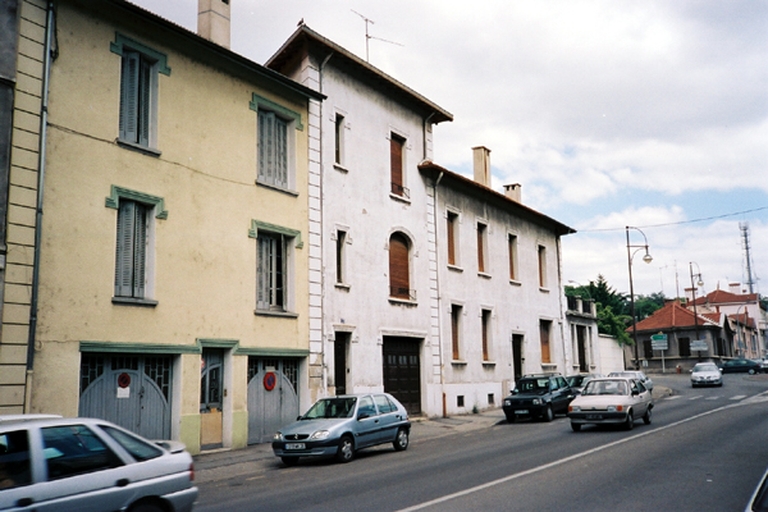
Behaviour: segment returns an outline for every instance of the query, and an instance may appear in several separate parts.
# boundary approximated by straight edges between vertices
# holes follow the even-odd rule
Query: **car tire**
[[[291,467],[297,465],[299,460],[299,457],[281,457],[281,459],[285,466]]]
[[[407,449],[409,444],[409,434],[408,430],[404,428],[400,428],[397,433],[395,440],[393,442],[393,446],[396,451],[403,451]]]
[[[575,432],[579,432],[581,429],[582,424],[579,424],[571,422],[571,429]]]
[[[649,425],[651,424],[652,420],[652,409],[649,407],[646,411],[646,412],[643,416],[643,420],[644,424]]]
[[[750,368],[748,371],[749,375],[754,375],[756,373],[754,369]]]
[[[554,412],[552,408],[551,403],[549,406],[548,404],[542,414],[542,418],[545,422],[549,422],[553,421],[554,417]]]
[[[152,503],[148,503],[140,503],[129,508],[129,512],[164,512],[164,508],[156,504]]]
[[[633,411],[630,409],[628,412],[626,421],[625,422],[624,426],[626,430],[632,430],[634,427],[634,420]]]
[[[337,462],[346,463],[352,461],[354,457],[354,443],[351,437],[346,435],[340,439],[336,457]]]
[[[505,413],[506,418],[509,424],[510,423],[514,423],[515,421],[515,417],[514,413]]]

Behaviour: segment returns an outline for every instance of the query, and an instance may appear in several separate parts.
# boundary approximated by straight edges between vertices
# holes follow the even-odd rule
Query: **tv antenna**
[[[391,44],[399,46],[405,46],[399,43],[374,36],[369,35],[369,24],[374,24],[374,21],[353,9],[350,10],[359,16],[363,19],[365,23],[366,53],[366,62],[369,62],[369,43],[370,39],[374,39]]]

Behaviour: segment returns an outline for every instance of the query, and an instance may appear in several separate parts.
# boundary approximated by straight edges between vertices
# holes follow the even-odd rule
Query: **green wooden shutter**
[[[133,297],[140,298],[144,298],[145,294],[146,253],[147,237],[147,224],[148,208],[140,204],[136,204],[135,211],[133,253],[133,280],[132,284],[133,290]]]
[[[115,296],[143,298],[145,293],[146,257],[148,207],[132,201],[120,201],[118,212],[117,239],[115,273]]]
[[[128,141],[135,142],[138,140],[138,102],[140,57],[138,53],[125,51],[122,60],[121,87],[120,124],[120,138]]]
[[[149,141],[151,106],[151,82],[153,64],[144,58],[140,58],[140,64],[138,82],[138,109],[137,137],[136,142],[141,145],[145,146],[149,146]]]

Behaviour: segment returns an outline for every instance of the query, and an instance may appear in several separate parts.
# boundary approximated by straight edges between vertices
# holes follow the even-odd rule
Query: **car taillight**
[[[194,481],[195,474],[194,469],[194,464],[192,463],[190,463],[189,469],[189,473],[190,481]]]

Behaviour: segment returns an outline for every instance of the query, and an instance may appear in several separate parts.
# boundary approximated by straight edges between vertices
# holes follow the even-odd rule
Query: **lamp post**
[[[695,334],[696,342],[698,345],[699,337],[698,322],[698,318],[696,304],[696,287],[694,284],[694,277],[697,277],[698,281],[695,283],[699,286],[703,286],[703,281],[701,276],[701,272],[698,264],[694,262],[689,262],[689,267],[691,283],[694,318]],[[698,273],[694,274],[693,269],[693,265],[696,265]],[[701,355],[701,351],[697,351],[700,359]]]
[[[746,334],[743,326],[739,315],[739,311],[747,305],[741,304],[737,309],[736,316],[735,314],[736,319],[737,339],[737,354],[738,356],[742,349],[742,340],[745,338]],[[745,348],[747,343],[744,343]],[[746,353],[746,351],[743,352]]]
[[[643,231],[636,227],[630,226],[625,226],[626,236],[626,240],[628,264],[628,268],[630,292],[630,298],[633,332],[633,336],[635,356],[635,369],[640,370],[639,359],[639,352],[637,336],[634,295],[632,269],[632,261],[634,256],[639,250],[644,249],[645,253],[642,259],[647,264],[651,263],[653,259],[649,252],[649,248],[646,236]],[[630,243],[630,229],[636,230],[642,234],[645,241],[643,245],[634,245]]]

